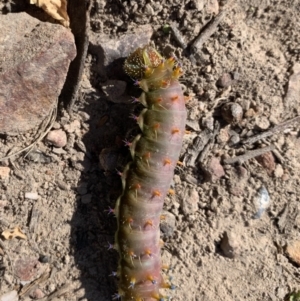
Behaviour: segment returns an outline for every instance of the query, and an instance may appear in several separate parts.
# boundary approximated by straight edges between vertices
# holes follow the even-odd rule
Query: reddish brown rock
[[[269,176],[270,175],[271,175],[275,169],[276,167],[276,165],[274,157],[272,153],[273,152],[268,152],[256,157],[256,159],[259,163],[261,165],[265,168]]]
[[[15,273],[18,278],[22,281],[30,281],[34,280],[37,276],[41,265],[37,259],[33,258],[21,258],[16,261],[15,266]]]
[[[25,13],[12,14],[2,15],[0,25],[0,39],[1,43],[0,52],[0,133],[6,134],[17,133],[29,130],[41,123],[44,118],[49,115],[57,100],[65,81],[70,62],[76,56],[76,49],[72,33],[61,25],[52,24],[40,21]]]
[[[300,267],[300,241],[298,240],[299,241],[295,241],[289,244],[288,245],[286,251],[290,259],[294,262]]]
[[[53,145],[60,148],[66,146],[67,142],[67,137],[66,133],[62,130],[58,129],[60,130],[53,130],[49,132],[46,138],[47,141]]]
[[[220,163],[219,159],[215,157],[214,157],[210,159],[208,163],[204,168],[204,170],[206,177],[207,180],[213,182],[219,179],[225,175],[225,172],[222,165]]]

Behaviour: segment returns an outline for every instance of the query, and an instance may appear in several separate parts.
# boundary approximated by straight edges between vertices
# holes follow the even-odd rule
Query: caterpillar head
[[[126,60],[124,64],[124,69],[127,74],[131,77],[136,79],[140,79],[144,77],[147,70],[155,68],[162,62],[163,58],[154,48],[148,45],[145,46],[141,48],[139,48],[131,54],[130,55]]]

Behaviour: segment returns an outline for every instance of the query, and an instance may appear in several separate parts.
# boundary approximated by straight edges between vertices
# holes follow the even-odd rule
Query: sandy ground
[[[90,37],[95,40],[103,33],[116,41],[142,25],[150,25],[154,32],[150,41],[165,55],[173,52],[179,59],[185,72],[182,81],[185,94],[189,96],[187,129],[190,133],[185,136],[180,159],[183,163],[176,171],[172,185],[176,195],[167,197],[165,204],[168,218],[163,237],[165,244],[162,254],[163,261],[172,266],[169,276],[177,287],[171,294],[173,300],[206,301],[224,300],[271,301],[284,300],[294,290],[300,290],[299,248],[300,212],[299,160],[300,156],[299,124],[295,121],[281,127],[282,123],[299,116],[300,78],[296,76],[300,61],[300,1],[234,1],[212,35],[192,57],[181,48],[169,25],[173,21],[184,41],[190,45],[208,23],[222,10],[227,1],[176,0],[148,1],[108,1],[96,0],[92,3],[90,15]],[[20,299],[109,301],[116,290],[116,280],[109,275],[117,268],[118,254],[107,247],[113,240],[117,221],[104,210],[113,205],[121,191],[120,180],[114,170],[123,167],[129,156],[127,149],[121,145],[122,140],[134,137],[138,130],[129,116],[135,109],[131,103],[113,103],[101,88],[109,80],[127,81],[127,91],[131,89],[133,83],[120,72],[114,73],[101,71],[94,51],[88,51],[80,90],[71,115],[62,109],[53,127],[67,133],[68,142],[64,148],[54,147],[45,140],[39,143],[28,157],[3,161],[0,166],[8,168],[0,181],[0,232],[19,226],[28,239],[2,239],[0,247],[0,295],[16,289]],[[19,136],[0,136],[1,156],[14,146],[21,147],[31,137],[25,134]],[[267,137],[246,143],[246,139],[267,131],[275,126],[279,128]],[[256,158],[251,151],[261,149],[269,145],[272,150]],[[242,159],[233,164],[225,160],[244,154]]]

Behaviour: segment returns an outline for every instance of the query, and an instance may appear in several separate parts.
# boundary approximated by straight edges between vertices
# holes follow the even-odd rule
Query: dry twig
[[[263,148],[250,151],[242,155],[231,158],[226,159],[223,161],[225,165],[226,164],[232,164],[237,163],[242,164],[250,159],[254,158],[272,150],[276,148],[275,147],[274,145],[271,145]]]
[[[271,129],[253,136],[246,139],[242,141],[242,144],[248,144],[250,145],[260,140],[268,137],[280,132],[282,132],[293,125],[294,125],[300,122],[300,116],[298,116],[294,118],[284,122],[275,126]]]

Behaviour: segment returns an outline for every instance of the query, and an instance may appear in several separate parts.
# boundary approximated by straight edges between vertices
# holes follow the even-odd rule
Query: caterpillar
[[[135,84],[139,86],[143,91],[140,97],[134,100],[143,104],[144,108],[139,116],[134,116],[142,132],[131,142],[125,141],[131,150],[132,160],[121,174],[122,179],[123,193],[118,199],[114,210],[118,223],[118,229],[115,235],[115,242],[114,247],[119,253],[119,263],[118,270],[114,273],[118,278],[118,293],[114,295],[113,299],[119,298],[123,301],[147,301],[156,300],[163,301],[169,298],[162,293],[160,289],[173,289],[174,285],[165,280],[162,271],[166,267],[162,264],[160,252],[162,244],[159,227],[164,199],[168,192],[181,149],[185,127],[186,113],[184,96],[178,79],[184,73],[174,57],[165,59],[152,47],[148,45],[134,51],[126,60],[124,64],[124,70],[131,77],[136,79]]]

